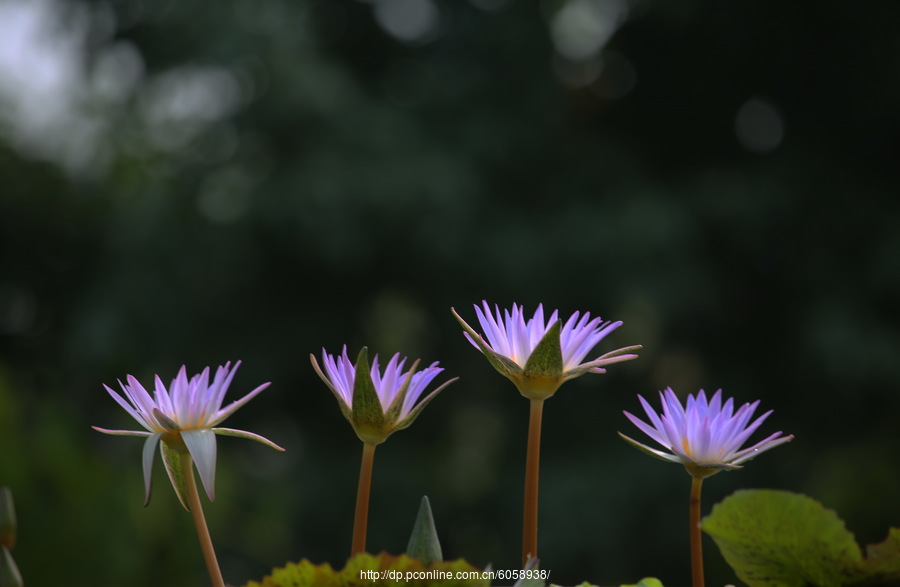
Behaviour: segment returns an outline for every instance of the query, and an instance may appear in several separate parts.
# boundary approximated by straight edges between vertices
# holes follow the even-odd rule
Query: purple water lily
[[[750,423],[760,401],[743,405],[735,412],[733,399],[729,398],[723,404],[721,389],[715,392],[709,402],[703,389],[695,396],[689,396],[684,407],[670,387],[660,393],[663,411],[658,415],[645,399],[639,395],[639,399],[649,419],[650,425],[626,411],[624,413],[637,427],[669,452],[654,449],[619,433],[621,437],[643,452],[666,461],[682,464],[692,478],[689,517],[693,587],[705,587],[701,536],[700,532],[701,492],[704,479],[722,470],[740,469],[743,463],[770,449],[793,440],[793,435],[783,436],[780,430],[748,448],[741,448],[773,411],[766,412]]]
[[[322,368],[314,356],[310,355],[311,362],[315,371],[336,397],[342,412],[364,442],[380,443],[395,431],[408,427],[435,396],[456,378],[447,381],[423,397],[425,390],[443,370],[437,361],[418,372],[419,360],[415,361],[409,369],[404,371],[407,358],[394,354],[382,371],[377,354],[373,359],[371,368],[368,368],[367,351],[363,349],[355,364],[349,359],[346,344],[340,355],[334,356],[322,350]],[[356,381],[360,374],[366,375]],[[377,406],[373,401],[377,396]]]
[[[586,373],[605,373],[604,366],[637,358],[632,352],[641,349],[639,345],[617,349],[588,361],[583,361],[589,352],[607,335],[622,325],[621,321],[604,321],[599,317],[591,318],[589,313],[574,312],[563,324],[556,309],[546,319],[541,303],[531,318],[526,318],[523,307],[513,303],[512,309],[502,311],[495,305],[493,313],[487,301],[483,301],[482,307],[475,305],[475,312],[484,334],[479,334],[453,310],[454,315],[464,330],[464,335],[471,344],[480,350],[497,370],[512,381],[524,396],[534,399],[544,399],[553,395],[562,383]]]
[[[350,360],[345,344],[341,354],[335,357],[322,350],[323,369],[313,355],[309,355],[313,368],[337,399],[341,411],[363,443],[363,449],[358,486],[351,547],[351,556],[365,552],[370,488],[376,447],[395,431],[408,427],[435,396],[455,379],[448,380],[423,398],[424,391],[443,370],[436,362],[418,372],[418,359],[404,372],[406,359],[395,353],[381,372],[377,354],[369,368],[367,347],[362,347],[355,364]]]
[[[737,469],[743,463],[770,449],[790,441],[794,436],[783,436],[780,430],[746,449],[741,447],[773,411],[765,413],[750,423],[760,401],[743,405],[735,412],[733,399],[729,398],[723,404],[721,390],[716,391],[709,402],[703,389],[695,396],[689,396],[684,407],[670,387],[660,393],[663,411],[659,415],[642,396],[638,397],[650,421],[650,425],[626,411],[624,415],[643,432],[670,452],[664,452],[647,446],[621,434],[623,438],[637,448],[651,455],[664,460],[683,464],[692,475],[707,476],[720,470]]]

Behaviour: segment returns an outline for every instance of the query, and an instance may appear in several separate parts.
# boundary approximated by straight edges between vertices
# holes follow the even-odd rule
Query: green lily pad
[[[710,515],[703,520],[702,527],[714,540],[728,563],[740,579],[752,587],[837,587],[895,585],[900,581],[900,531],[893,529],[885,543],[869,547],[865,559],[854,537],[835,513],[809,497],[784,491],[764,490],[743,490],[733,494],[714,507]]]
[[[328,564],[316,565],[305,559],[297,563],[288,563],[285,567],[277,568],[260,582],[251,581],[244,587],[351,587],[356,586],[381,587],[403,585],[418,587],[488,587],[491,581],[481,578],[481,571],[462,559],[425,565],[422,561],[405,555],[396,556],[385,553],[374,555],[363,553],[351,558],[342,570],[336,571]]]
[[[634,584],[621,585],[620,587],[664,587],[661,581],[655,578],[648,577],[640,580],[638,583]],[[586,581],[574,587],[599,587]],[[562,587],[552,583],[550,587]]]
[[[870,584],[896,585],[900,583],[900,529],[891,527],[887,538],[881,543],[867,546],[866,552],[867,556],[864,562],[865,575]]]
[[[637,584],[633,585],[624,585],[620,587],[663,587],[662,582],[656,578],[648,577],[640,580]]]

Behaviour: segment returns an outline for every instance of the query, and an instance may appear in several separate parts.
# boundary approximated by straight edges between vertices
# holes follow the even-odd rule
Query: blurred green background
[[[0,0],[0,482],[14,492],[21,530],[14,554],[28,585],[189,586],[208,582],[189,515],[180,509],[157,459],[152,503],[144,509],[139,439],[102,436],[89,427],[135,427],[103,389],[130,373],[149,385],[156,372],[169,381],[183,363],[193,372],[231,360],[244,360],[228,396],[234,400],[265,380],[273,385],[226,422],[231,427],[253,430],[288,448],[285,454],[233,438],[220,438],[216,499],[206,510],[226,579],[238,585],[300,557],[342,566],[349,548],[360,444],[309,364],[308,355],[348,347],[441,361],[446,377],[461,376],[412,425],[377,450],[368,549],[403,551],[422,494],[430,496],[446,556],[506,570],[518,565],[527,403],[464,339],[449,307],[473,321],[477,302],[586,311],[625,323],[597,351],[643,343],[642,358],[567,384],[545,407],[541,489],[541,558],[556,583],[620,584],[655,574],[668,585],[688,585],[688,477],[681,469],[640,455],[615,435],[638,433],[622,414],[669,384],[682,394],[715,389],[774,411],[762,431],[795,433],[795,441],[705,485],[704,511],[739,487],[770,487],[805,492],[838,511],[863,544],[879,541],[900,521],[900,315],[900,206],[896,151],[900,126],[900,6],[897,2],[645,0],[332,0],[110,1]],[[712,543],[706,542],[708,583],[737,582]]]

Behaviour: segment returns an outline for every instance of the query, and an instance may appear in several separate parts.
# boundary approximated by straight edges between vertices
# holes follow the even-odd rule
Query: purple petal
[[[667,440],[664,435],[635,416],[626,411],[623,411],[624,415],[636,426],[643,432],[656,442],[668,449],[671,449],[671,445]]]
[[[491,314],[490,308],[487,302],[483,299],[484,312],[475,304],[476,315],[489,345],[491,349],[500,354],[507,356],[510,354],[510,346],[508,338],[504,331],[504,322],[500,315],[498,306],[496,318]]]
[[[734,399],[728,398],[723,405],[721,388],[708,399],[702,388],[696,395],[689,395],[683,406],[671,388],[667,388],[659,394],[662,405],[662,414],[657,414],[642,396],[638,397],[653,426],[648,425],[627,412],[624,413],[640,430],[656,441],[668,448],[689,467],[692,463],[706,469],[739,469],[739,464],[754,457],[764,451],[789,441],[794,437],[781,437],[781,431],[747,449],[737,450],[753,434],[772,412],[767,412],[748,425],[759,403],[745,404],[734,413]]]
[[[664,441],[662,444],[668,447],[672,446],[675,440],[666,434],[665,427],[659,416],[657,414],[652,408],[647,400],[645,400],[642,396],[638,395],[639,400],[652,425],[658,432],[660,436]]]
[[[406,377],[402,373],[402,367],[406,360],[405,357],[401,362],[399,353],[396,353],[391,359],[385,368],[383,377],[380,376],[377,369],[377,355],[372,370],[372,379],[383,410],[387,409],[393,401],[399,389]]]
[[[415,404],[425,390],[439,373],[445,369],[438,367],[439,362],[434,362],[427,368],[413,375],[400,413],[399,420],[403,420],[412,410]]]

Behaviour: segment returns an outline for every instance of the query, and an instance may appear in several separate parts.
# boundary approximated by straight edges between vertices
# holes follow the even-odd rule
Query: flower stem
[[[193,461],[189,454],[184,454],[181,459],[192,515],[197,532],[200,545],[213,587],[224,587],[224,582],[211,539],[203,511],[193,472]]]
[[[530,558],[537,558],[538,495],[540,450],[543,399],[530,399],[530,409],[529,428],[527,446],[524,496],[522,564],[524,568]]]
[[[693,587],[704,587],[704,578],[700,521],[702,477],[693,476],[692,479],[690,502],[690,533],[692,576]]]
[[[368,509],[373,466],[376,444],[364,442],[360,471],[355,512],[351,551],[351,556],[365,552],[366,544]]]

